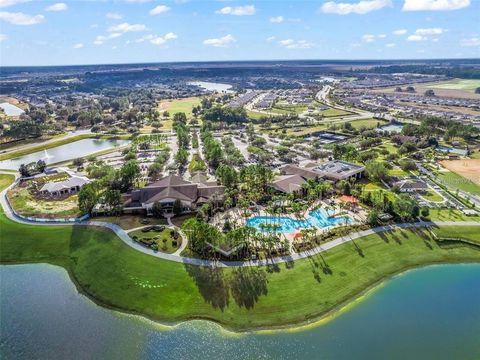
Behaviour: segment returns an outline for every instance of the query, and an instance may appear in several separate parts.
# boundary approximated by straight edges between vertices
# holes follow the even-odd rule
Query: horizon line
[[[292,59],[260,59],[252,60],[254,59],[236,60],[202,60],[198,61],[192,60],[164,61],[130,62],[108,63],[88,63],[45,65],[0,65],[0,68],[37,68],[60,67],[92,66],[109,66],[132,65],[143,65],[166,64],[182,64],[195,63],[199,64],[218,63],[237,63],[260,62],[290,62],[313,61],[351,62],[374,62],[417,61],[415,62],[424,61],[448,61],[457,60],[455,61],[469,60],[480,61],[480,58],[464,57],[466,58],[409,58],[373,59],[369,58],[347,59],[338,59],[330,58],[322,59],[318,58]]]

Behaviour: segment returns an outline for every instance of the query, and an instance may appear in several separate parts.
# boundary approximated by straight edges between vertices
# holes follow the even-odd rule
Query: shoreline
[[[194,321],[208,321],[220,327],[222,332],[226,332],[235,335],[241,335],[249,333],[268,334],[288,332],[301,332],[324,325],[334,320],[339,316],[349,311],[359,304],[373,295],[388,282],[409,272],[430,267],[454,265],[467,265],[476,264],[480,265],[480,260],[460,260],[458,261],[434,261],[405,267],[391,273],[385,275],[348,299],[340,302],[328,310],[310,317],[304,321],[248,328],[236,328],[215,319],[209,317],[197,316],[189,316],[183,319],[176,321],[167,321],[131,310],[122,308],[112,304],[109,304],[97,298],[84,289],[71,270],[62,265],[45,262],[0,262],[0,266],[31,265],[48,265],[62,268],[67,272],[69,279],[73,284],[78,294],[84,296],[97,306],[126,315],[134,316],[143,321],[147,321],[154,325],[170,330],[183,324]]]

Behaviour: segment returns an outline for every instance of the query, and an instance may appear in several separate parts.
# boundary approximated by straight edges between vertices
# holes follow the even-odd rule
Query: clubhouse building
[[[126,196],[124,206],[124,211],[144,210],[150,215],[154,203],[159,203],[162,207],[164,213],[172,213],[173,205],[177,200],[181,202],[183,212],[193,211],[206,202],[211,202],[219,204],[223,203],[225,187],[213,182],[194,183],[185,180],[181,177],[174,175],[169,175],[145,187],[134,190]]]

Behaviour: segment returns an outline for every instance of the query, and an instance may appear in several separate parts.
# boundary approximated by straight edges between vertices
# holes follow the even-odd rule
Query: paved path
[[[180,256],[181,250],[171,254],[156,252],[141,245],[130,238],[127,232],[118,225],[106,222],[94,221],[55,223],[40,223],[23,219],[15,215],[11,210],[6,199],[6,191],[15,184],[12,184],[0,193],[0,203],[7,217],[13,221],[27,225],[48,226],[63,226],[67,225],[82,226],[97,226],[110,229],[126,244],[136,250],[148,255],[166,260],[194,265],[199,265],[217,267],[262,266],[294,261],[306,258],[320,253],[351,241],[369,235],[399,229],[417,228],[433,226],[480,226],[480,222],[472,221],[463,221],[459,222],[455,221],[427,222],[405,223],[383,226],[350,234],[333,240],[307,251],[293,254],[289,256],[278,257],[266,260],[248,261],[216,261],[191,258]],[[186,246],[187,241],[182,241],[182,245]],[[170,220],[169,224],[173,225]]]

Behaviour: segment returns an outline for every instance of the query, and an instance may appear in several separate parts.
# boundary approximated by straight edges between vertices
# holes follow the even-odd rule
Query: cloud
[[[64,11],[68,9],[68,6],[64,3],[56,3],[49,6],[44,10],[47,11],[54,11],[52,12]]]
[[[366,34],[362,36],[362,41],[367,42],[367,43],[374,42],[375,40],[375,35],[370,34]]]
[[[254,5],[248,5],[244,6],[238,6],[234,7],[228,6],[216,11],[217,14],[227,15],[244,16],[253,15],[256,13],[256,9]]]
[[[272,23],[282,23],[284,21],[284,17],[282,16],[275,16],[277,17],[272,17],[268,20]]]
[[[151,0],[125,0],[125,2],[130,3],[145,3],[153,1]]]
[[[470,6],[470,0],[405,0],[402,10],[405,11],[441,11],[456,10],[464,8]]]
[[[45,21],[45,17],[42,15],[31,15],[19,12],[18,13],[4,12],[0,12],[0,20],[2,20],[15,25],[33,25],[41,23]]]
[[[385,46],[385,47],[390,48],[392,48],[396,46],[396,44],[394,43],[387,43]]]
[[[288,49],[308,49],[313,47],[314,45],[313,43],[306,41],[308,40],[303,40],[283,39],[285,40],[280,40],[278,43]]]
[[[155,35],[149,34],[135,40],[135,42],[139,43],[142,42],[153,39]]]
[[[400,29],[393,31],[392,34],[398,36],[403,35],[407,33],[407,30],[405,29]]]
[[[84,47],[84,44],[82,43],[78,43],[72,46],[74,47],[71,48],[75,49],[79,49]]]
[[[28,2],[31,0],[0,0],[0,8],[8,7],[11,6],[16,5],[22,3]]]
[[[164,34],[164,38],[167,40],[171,40],[176,39],[179,37],[175,34],[176,33],[170,32],[165,35]]]
[[[157,45],[163,45],[169,41],[169,40],[173,40],[178,38],[178,37],[175,33],[171,32],[168,33],[162,36],[153,35],[153,34],[146,35],[142,37],[135,40],[136,43],[142,43],[140,42],[150,41],[152,44]]]
[[[170,11],[170,7],[169,7],[165,5],[159,5],[157,6],[151,10],[150,10],[149,14],[153,16],[154,15],[158,15]]]
[[[107,19],[108,18],[111,19],[119,20],[123,18],[123,15],[119,14],[121,13],[114,12],[110,12],[106,14]]]
[[[411,35],[407,37],[407,41],[423,41],[428,39],[426,37],[419,35],[417,35],[413,34],[415,35]]]
[[[447,30],[440,28],[420,28],[415,31],[415,34],[418,35],[426,36],[431,35],[439,35],[445,32]]]
[[[230,34],[229,34],[219,38],[215,38],[207,39],[203,41],[203,44],[206,45],[217,47],[227,47],[232,43],[236,41],[236,39]]]
[[[8,36],[4,34],[0,34],[0,42],[2,42],[8,40]]]
[[[130,24],[126,22],[124,23],[123,23],[111,26],[108,30],[110,32],[138,32],[147,30],[146,26],[142,24]]]
[[[360,14],[365,14],[374,11],[379,10],[387,6],[392,7],[392,0],[364,0],[357,3],[337,3],[333,1],[326,2],[321,6],[320,10],[325,13],[329,13],[342,15],[346,15],[351,13]]]
[[[377,37],[382,39],[387,37],[387,35],[385,34],[379,34]]]
[[[461,40],[460,44],[464,47],[480,47],[480,37],[473,37],[471,38],[466,38]]]
[[[118,33],[113,33],[109,34],[106,36],[102,35],[98,35],[94,41],[93,44],[97,45],[101,45],[108,40],[120,37],[123,34],[116,32]]]
[[[267,42],[271,42],[275,40],[277,38],[275,36],[271,36],[267,38],[266,39]]]

